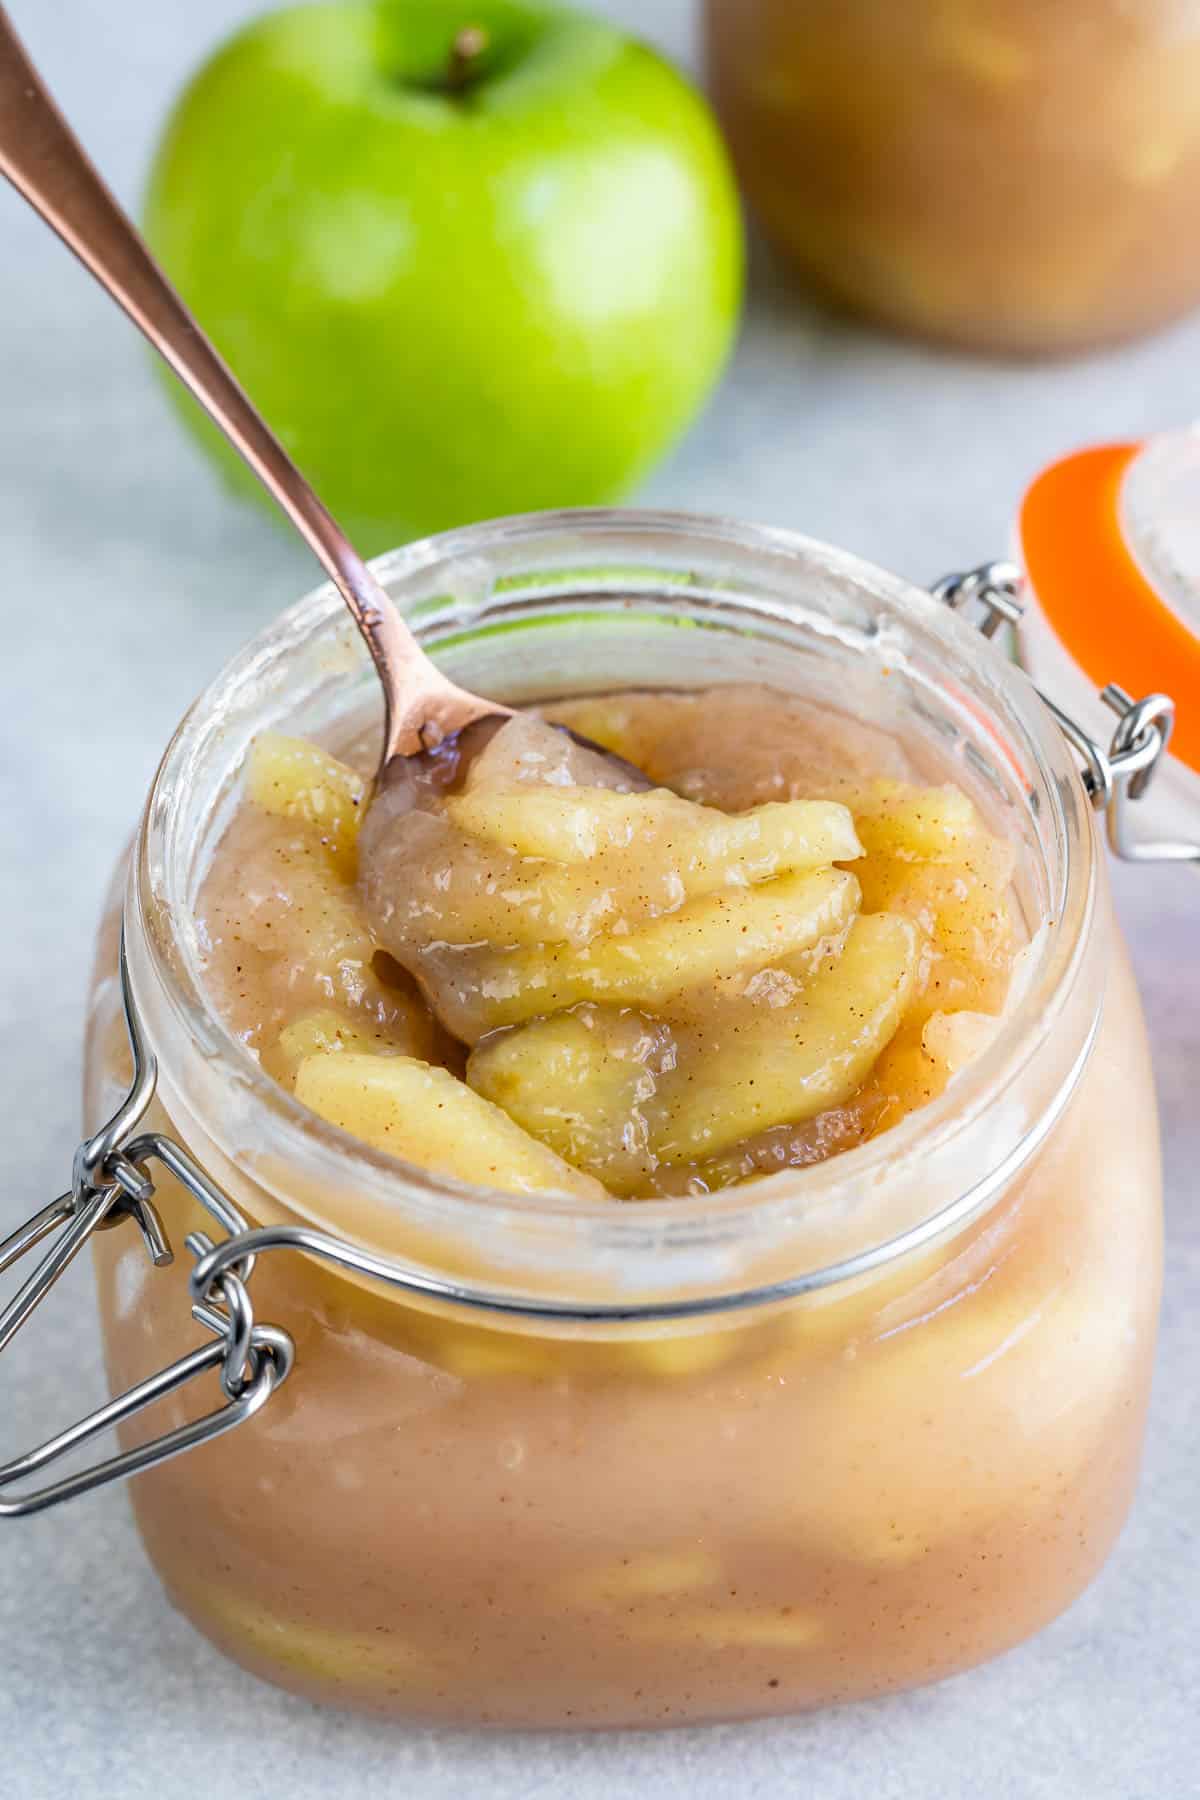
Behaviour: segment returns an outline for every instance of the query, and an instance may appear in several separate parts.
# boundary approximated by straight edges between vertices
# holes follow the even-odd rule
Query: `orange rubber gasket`
[[[1023,565],[1044,616],[1066,651],[1098,689],[1114,681],[1138,698],[1152,692],[1167,692],[1176,702],[1176,719],[1170,753],[1200,773],[1200,642],[1159,596],[1138,567],[1119,529],[1119,497],[1123,476],[1142,444],[1126,443],[1088,449],[1048,466],[1026,491],[1018,522]]]

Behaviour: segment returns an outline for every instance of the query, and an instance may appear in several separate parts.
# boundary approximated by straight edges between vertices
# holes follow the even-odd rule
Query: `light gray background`
[[[1164,1329],[1144,1480],[1133,1519],[1105,1574],[1074,1610],[1022,1651],[933,1691],[794,1722],[658,1736],[542,1737],[392,1729],[314,1710],[237,1674],[167,1608],[141,1555],[120,1493],[33,1522],[0,1524],[0,1790],[14,1800],[165,1800],[236,1790],[240,1800],[322,1796],[669,1797],[821,1795],[822,1800],[949,1800],[958,1795],[1171,1800],[1200,1793],[1198,1491],[1200,1487],[1200,1118],[1196,876],[1122,873],[1118,887],[1151,1017],[1166,1130],[1170,1247]],[[63,1185],[76,1133],[81,1005],[101,887],[172,725],[196,690],[247,636],[315,579],[306,557],[260,515],[226,500],[166,409],[132,331],[8,192],[0,194],[0,576],[4,597],[0,786],[0,1061],[8,1183],[0,1193],[0,1234]],[[733,512],[807,530],[921,579],[1004,551],[1012,507],[1028,474],[1071,443],[1180,424],[1200,408],[1200,323],[1111,356],[1055,367],[988,365],[899,344],[812,316],[760,255],[744,337],[728,379],[696,432],[646,489],[645,500]],[[27,42],[121,196],[136,201],[155,129],[169,96],[199,55],[251,8],[236,0],[10,0]],[[80,1270],[0,1365],[0,1456],[16,1452],[102,1396],[87,1271]],[[603,9],[690,57],[688,0],[611,0]]]

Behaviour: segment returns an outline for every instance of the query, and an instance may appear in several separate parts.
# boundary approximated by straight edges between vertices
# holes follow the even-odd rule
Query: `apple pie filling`
[[[297,1372],[278,1398],[229,1440],[164,1464],[134,1484],[138,1525],[170,1596],[243,1666],[314,1699],[455,1723],[641,1725],[757,1716],[913,1686],[997,1654],[1064,1608],[1104,1561],[1130,1501],[1145,1414],[1159,1283],[1159,1178],[1149,1066],[1135,991],[1100,888],[1092,915],[1105,997],[1084,1071],[1060,1113],[1051,1088],[1021,1070],[1031,1120],[1052,1119],[1039,1144],[956,1229],[784,1303],[657,1320],[637,1313],[647,1282],[671,1297],[765,1284],[853,1257],[888,1211],[895,1180],[929,1209],[987,1179],[1017,1099],[954,1075],[988,1044],[1024,976],[1025,870],[966,790],[885,731],[771,690],[734,685],[698,693],[626,693],[556,704],[371,800],[372,745],[258,735],[197,898],[209,997],[272,1078],[308,1108],[320,1159],[287,1161],[232,1084],[222,1120],[165,1057],[161,1124],[216,1170],[252,1223],[304,1217],[413,1267],[506,1290],[630,1305],[627,1320],[537,1319],[434,1302],[307,1256],[262,1254],[252,1276],[255,1313],[293,1335]],[[110,1381],[117,1392],[195,1348],[186,1259],[152,1271],[133,1235],[112,1231],[95,1240]],[[946,1149],[841,1159],[949,1085],[940,1127],[963,1185],[945,1189]],[[329,1123],[406,1162],[475,1183],[473,1194],[428,1196],[398,1162],[386,1205],[367,1211],[361,1160]],[[98,1082],[121,1085],[113,912],[100,962],[91,1111],[105,1117]],[[165,1179],[157,1196],[173,1243],[207,1224],[195,1203]],[[565,725],[644,772],[649,788],[553,727]],[[170,1401],[178,1425],[210,1402],[190,1388]]]
[[[243,803],[217,854],[201,899],[212,987],[227,1017],[270,1072],[315,1113],[374,1146],[432,1170],[494,1188],[624,1200],[714,1191],[780,1168],[804,1166],[874,1136],[932,1096],[988,1041],[1006,998],[1017,940],[1010,897],[1013,855],[959,785],[925,781],[896,740],[769,689],[734,686],[698,694],[631,693],[573,701],[506,721],[482,748],[386,787],[368,807],[369,751],[341,759],[302,739],[263,734],[251,751]],[[627,763],[644,772],[652,787],[634,786]]]

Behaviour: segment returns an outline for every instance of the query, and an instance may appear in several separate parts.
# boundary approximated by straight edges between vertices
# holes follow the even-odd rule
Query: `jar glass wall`
[[[193,905],[251,738],[266,726],[315,733],[371,703],[371,673],[333,594],[304,601],[238,658],[190,714],[161,766],[126,883],[102,932],[86,1086],[89,1125],[110,1112],[125,1075],[114,952],[123,909],[134,999],[160,1066],[159,1115],[256,1224],[302,1219],[469,1290],[475,1307],[443,1305],[295,1255],[263,1255],[251,1281],[256,1315],[293,1333],[298,1365],[288,1384],[239,1432],[140,1477],[133,1488],[139,1527],[170,1596],[226,1651],[254,1671],[314,1697],[410,1716],[519,1725],[671,1723],[778,1712],[927,1681],[999,1652],[1062,1610],[1097,1569],[1121,1525],[1136,1474],[1157,1308],[1160,1246],[1156,1125],[1140,1009],[1112,923],[1088,810],[1069,755],[1024,679],[924,594],[804,539],[682,517],[604,513],[506,522],[417,546],[382,563],[384,578],[453,677],[509,699],[750,679],[817,696],[932,746],[1018,847],[1018,894],[1033,940],[1026,987],[993,1045],[941,1097],[884,1135],[824,1164],[715,1195],[605,1207],[482,1193],[383,1158],[305,1113],[226,1030],[205,994]],[[195,1344],[184,1267],[155,1271],[123,1232],[95,1241],[110,1380],[122,1389]],[[159,1196],[173,1243],[203,1221],[169,1181]],[[212,1399],[184,1389],[154,1426],[180,1424]],[[511,1309],[549,1300],[559,1311],[533,1320]]]
[[[908,0],[705,0],[710,83],[748,196],[774,242],[807,277],[837,301],[910,330],[1009,352],[1080,348],[1152,329],[1200,301],[1200,264],[1191,229],[1200,195],[1200,14],[1171,0]]]

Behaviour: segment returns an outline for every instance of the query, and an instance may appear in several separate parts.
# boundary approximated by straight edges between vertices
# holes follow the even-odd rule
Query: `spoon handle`
[[[392,699],[401,685],[423,687],[440,680],[383,589],[284,450],[175,291],[64,120],[26,54],[0,4],[0,169],[135,323],[234,446],[298,530],[341,593],[373,657],[385,695],[385,758],[401,728]]]

